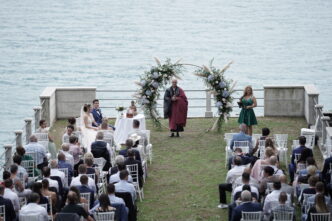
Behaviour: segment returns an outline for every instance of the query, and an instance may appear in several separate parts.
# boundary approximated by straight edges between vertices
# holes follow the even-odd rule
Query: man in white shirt
[[[70,186],[76,186],[76,187],[81,185],[80,178],[82,175],[86,175],[87,171],[87,169],[85,165],[84,164],[80,164],[82,165],[79,165],[78,170],[79,175],[76,177],[72,179]],[[96,189],[95,180],[89,177],[88,181],[88,185],[90,189],[92,189],[96,194]]]
[[[18,194],[13,191],[14,184],[13,186],[13,181],[12,179],[8,179],[4,181],[5,190],[4,193],[3,198],[9,199],[12,203],[15,211],[17,214],[20,208],[19,199]]]
[[[220,203],[218,206],[218,208],[228,208],[228,206],[226,200],[226,191],[232,192],[233,188],[232,189],[233,184],[238,177],[242,176],[245,166],[240,165],[242,164],[242,162],[241,157],[237,156],[236,156],[233,158],[234,166],[231,170],[228,171],[226,179],[226,183],[220,184],[219,187],[219,191]]]
[[[140,141],[139,139],[139,144],[143,146],[144,147],[146,147],[148,145],[148,141],[147,134],[141,130],[139,129],[140,125],[140,121],[135,119],[134,121],[133,119],[133,128],[132,132],[128,135],[128,139],[129,138],[134,135],[137,135],[141,137]],[[134,148],[136,145],[138,144],[134,144]]]
[[[38,143],[37,137],[35,135],[31,135],[29,139],[29,144],[28,144],[24,147],[26,152],[26,153],[31,152],[36,153],[36,159],[34,159],[37,165],[37,168],[41,170],[42,170],[43,167],[47,166],[47,159],[45,147]]]
[[[235,194],[238,192],[242,192],[242,189],[244,185],[250,185],[250,188],[250,190],[251,192],[256,194],[257,196],[257,200],[259,197],[259,193],[258,188],[252,185],[251,186],[250,183],[250,174],[245,172],[243,172],[242,177],[242,185],[237,186],[234,190],[232,195],[232,199],[233,199]]]
[[[44,167],[42,171],[43,177],[43,179],[47,179],[49,182],[49,187],[53,187],[56,188],[59,193],[59,185],[58,181],[54,180],[50,178],[51,174],[51,169],[48,167]]]
[[[263,209],[264,214],[268,216],[271,212],[272,208],[277,205],[279,205],[279,201],[278,201],[280,193],[281,193],[281,182],[279,181],[275,182],[273,182],[273,188],[274,190],[269,194],[265,197]],[[289,195],[287,195],[287,200],[286,204],[288,205],[291,205],[291,199]]]
[[[62,144],[62,151],[61,151],[65,156],[66,160],[65,161],[74,167],[74,159],[72,155],[69,151],[70,147],[70,145],[66,143]]]
[[[40,198],[38,194],[36,193],[31,193],[31,195],[29,197],[29,201],[30,203],[22,207],[22,208],[20,211],[20,216],[24,217],[25,216],[29,216],[34,215],[32,216],[38,217],[38,221],[48,221],[48,216],[46,208],[42,207],[43,206],[38,205]]]
[[[128,180],[129,172],[126,170],[122,170],[120,173],[120,181],[114,185],[115,187],[115,192],[128,192],[130,193],[132,197],[133,202],[134,204],[137,198],[136,193],[136,191],[134,185],[128,182]]]
[[[55,176],[60,177],[63,185],[64,185],[65,181],[65,173],[59,170],[58,169],[58,164],[56,160],[51,160],[50,165],[51,169],[50,174],[51,172],[51,176]]]
[[[74,127],[72,125],[68,125],[66,128],[66,132],[64,134],[62,138],[62,143],[69,143],[69,137],[72,135],[76,135],[72,132],[74,132]]]
[[[123,164],[119,164],[118,166],[117,164],[118,170],[118,172],[110,176],[109,183],[112,184],[116,183],[120,181],[120,171],[125,170],[126,170],[126,166]],[[132,177],[130,174],[128,177],[128,182],[132,183],[133,181]]]
[[[271,166],[274,170],[274,174],[275,176],[279,176],[284,175],[284,172],[280,169],[277,167],[278,161],[277,157],[275,156],[271,156],[269,160],[270,164],[269,166]]]

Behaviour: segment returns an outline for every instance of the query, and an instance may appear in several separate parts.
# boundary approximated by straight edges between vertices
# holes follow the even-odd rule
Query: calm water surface
[[[232,59],[235,63],[227,73],[228,77],[238,80],[238,88],[249,84],[259,88],[266,84],[302,84],[315,83],[321,94],[321,100],[327,109],[332,109],[330,99],[332,95],[331,85],[332,79],[332,1],[328,0],[307,1],[269,0],[207,0],[203,1],[195,0],[129,0],[125,1],[103,0],[92,1],[82,0],[63,1],[65,0],[41,1],[34,0],[12,1],[0,0],[0,98],[2,105],[0,112],[0,144],[13,140],[13,130],[22,128],[24,118],[32,115],[32,106],[39,104],[38,96],[46,86],[95,86],[101,89],[135,89],[133,81],[153,63],[152,57],[156,56],[162,59],[169,57],[174,59],[183,58],[186,63],[207,64],[210,59],[214,57],[216,66],[221,67]],[[190,72],[194,70],[189,68],[184,72],[183,81],[179,83],[185,88],[204,88],[203,84]]]

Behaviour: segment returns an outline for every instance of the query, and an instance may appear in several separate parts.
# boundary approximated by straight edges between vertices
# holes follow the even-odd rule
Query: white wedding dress
[[[81,124],[82,140],[82,144],[87,150],[87,152],[91,152],[91,144],[95,141],[96,137],[97,131],[86,127],[84,120],[84,116],[88,116],[83,112],[81,114]],[[92,127],[93,118],[92,114],[89,114],[88,117],[88,126],[91,127]]]

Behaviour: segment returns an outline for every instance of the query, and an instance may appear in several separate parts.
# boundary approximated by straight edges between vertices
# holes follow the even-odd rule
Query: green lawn
[[[223,133],[205,132],[213,123],[212,119],[196,118],[189,119],[185,131],[180,138],[169,138],[167,129],[159,131],[154,128],[150,121],[147,121],[147,126],[151,131],[151,142],[153,145],[153,161],[148,170],[148,177],[144,187],[145,198],[142,203],[138,203],[139,212],[138,221],[165,220],[227,220],[227,210],[217,209],[219,199],[218,188],[218,184],[224,182],[227,172],[225,168],[225,156],[223,134],[225,132],[237,132],[238,128],[237,119],[232,118],[227,124],[223,125]],[[307,126],[305,120],[301,118],[258,118],[259,125],[254,128],[254,133],[260,133],[261,127],[269,127],[272,133],[285,133],[289,134],[289,148],[291,141],[299,136],[300,129]],[[60,138],[60,134],[65,126],[65,121],[58,121],[53,128],[53,133],[56,138],[55,142],[59,146]],[[167,121],[162,120],[163,125],[167,125]]]

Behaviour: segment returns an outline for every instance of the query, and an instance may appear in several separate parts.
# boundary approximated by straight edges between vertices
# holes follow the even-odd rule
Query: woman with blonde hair
[[[255,97],[253,95],[253,91],[251,86],[246,86],[244,90],[243,96],[240,99],[239,103],[240,107],[242,107],[238,121],[239,124],[245,123],[248,127],[248,135],[252,136],[253,130],[252,126],[255,125],[257,125],[257,121],[253,108],[255,108],[257,106],[257,102]]]
[[[272,156],[276,156],[275,152],[274,152],[273,148],[269,147],[266,147],[265,151],[265,155],[264,159],[261,159],[257,160],[252,168],[251,172],[251,176],[256,179],[258,180],[262,178],[261,169],[262,166],[265,165],[269,165],[270,163],[270,159]]]

